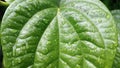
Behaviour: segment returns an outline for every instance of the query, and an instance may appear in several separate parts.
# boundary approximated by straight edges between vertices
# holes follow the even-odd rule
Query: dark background
[[[100,0],[110,9],[108,10],[120,9],[120,0]]]
[[[3,5],[0,4],[0,23],[2,19],[2,17],[7,7]],[[3,1],[5,0],[0,0]]]

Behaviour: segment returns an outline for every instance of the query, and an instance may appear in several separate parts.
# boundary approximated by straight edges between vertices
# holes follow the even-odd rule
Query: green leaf
[[[120,10],[114,10],[111,12],[114,17],[117,27],[118,33],[118,44],[117,51],[113,65],[113,68],[120,68]]]
[[[16,0],[5,0],[6,2],[10,4],[14,1]]]
[[[110,13],[104,5],[98,0],[33,0],[15,0],[8,8],[3,18],[1,27],[2,29],[2,45],[4,56],[4,64],[5,68],[58,68],[111,68],[112,66],[112,62],[113,62],[116,50],[117,42],[117,33],[116,29],[115,24]]]

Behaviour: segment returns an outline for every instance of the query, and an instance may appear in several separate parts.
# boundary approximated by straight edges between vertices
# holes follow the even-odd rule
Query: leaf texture
[[[118,44],[117,51],[113,65],[113,68],[120,68],[120,10],[114,10],[111,12],[114,17],[117,27],[118,33]]]
[[[4,55],[4,64],[5,68],[110,68],[112,67],[112,63],[115,55],[117,43],[117,33],[116,28],[114,22],[110,13],[104,5],[98,0],[33,0],[15,0],[8,8],[3,18],[1,27],[2,35],[2,44]]]
[[[10,4],[14,1],[16,0],[5,0],[6,2]]]

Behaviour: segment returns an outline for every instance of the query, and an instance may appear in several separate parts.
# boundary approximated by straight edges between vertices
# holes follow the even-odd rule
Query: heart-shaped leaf
[[[111,68],[112,66],[113,60],[115,55],[117,43],[117,36],[116,28],[114,22],[110,13],[104,5],[98,0],[15,0],[8,8],[6,12],[2,21],[2,27],[1,25],[2,31],[2,43],[4,55],[4,64],[5,68],[57,68]]]

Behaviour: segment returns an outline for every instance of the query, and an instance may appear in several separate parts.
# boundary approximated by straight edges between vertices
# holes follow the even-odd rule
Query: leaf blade
[[[118,45],[117,50],[113,64],[113,68],[119,68],[120,67],[119,63],[120,65],[120,33],[119,28],[120,30],[120,10],[112,10],[111,12],[113,16],[116,23],[117,28],[118,32]]]
[[[4,55],[5,67],[10,68],[23,67],[21,68],[29,67],[38,68],[36,67],[51,68],[75,68],[110,68],[114,57],[117,43],[116,29],[114,23],[114,22],[110,13],[100,1],[96,0],[82,0],[84,1],[78,0],[60,0],[62,1],[56,0],[52,0],[46,1],[48,0],[41,1],[43,0],[37,0],[33,1],[27,0],[26,1],[18,0],[11,4],[6,13],[3,19],[2,24],[2,40]],[[13,9],[15,4],[16,5],[15,9]],[[17,2],[18,4],[15,3]],[[100,6],[102,5],[103,7]]]

